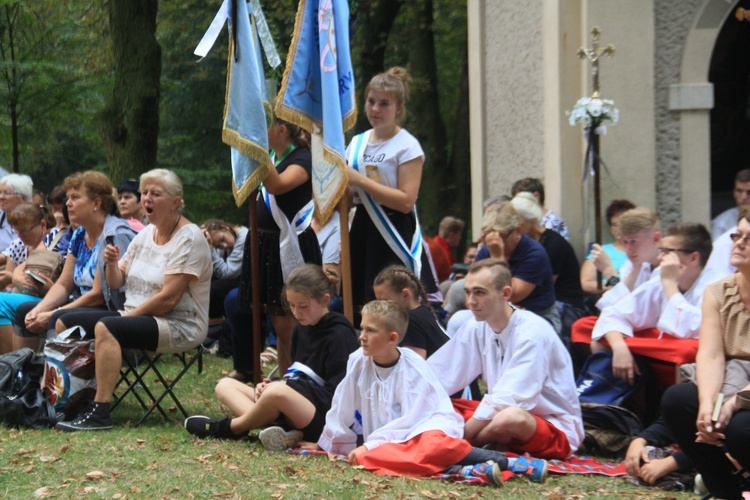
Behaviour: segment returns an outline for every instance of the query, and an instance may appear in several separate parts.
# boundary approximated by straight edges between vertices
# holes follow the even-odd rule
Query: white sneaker
[[[702,479],[701,474],[696,474],[694,481],[694,494],[704,495],[708,493],[708,489]]]
[[[297,430],[286,431],[282,428],[277,426],[273,426],[262,430],[259,434],[259,438],[265,449],[276,451],[284,451],[295,446],[298,442],[302,440],[303,434],[301,431]]]

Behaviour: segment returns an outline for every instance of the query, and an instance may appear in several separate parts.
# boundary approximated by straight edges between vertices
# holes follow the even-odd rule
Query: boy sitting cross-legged
[[[408,318],[406,310],[395,302],[378,300],[366,304],[362,310],[360,342],[362,347],[350,355],[345,378],[336,389],[331,408],[326,417],[326,424],[318,443],[302,443],[304,449],[322,449],[328,452],[347,455],[350,463],[360,465],[377,474],[427,476],[442,472],[480,478],[494,485],[502,485],[502,470],[512,469],[516,459],[508,458],[502,452],[474,448],[463,438],[463,420],[453,409],[450,399],[422,358],[411,350],[397,347],[407,328]],[[546,478],[547,466],[543,460],[531,459],[534,466],[525,468],[530,479],[541,482]],[[356,413],[360,413],[364,444],[357,446],[357,435],[353,429]]]
[[[474,316],[453,337],[428,359],[427,363],[448,393],[456,393],[481,374],[489,390],[481,401],[455,399],[453,404],[466,420],[464,438],[476,446],[492,445],[522,453],[526,452],[547,459],[565,459],[576,451],[584,436],[580,409],[570,355],[549,323],[532,312],[514,308],[509,302],[512,293],[510,272],[503,260],[487,259],[473,263],[468,269],[465,284],[468,305]]]

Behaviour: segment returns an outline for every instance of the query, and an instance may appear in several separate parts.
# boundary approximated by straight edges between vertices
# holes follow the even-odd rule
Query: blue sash
[[[382,237],[391,249],[399,258],[407,268],[411,270],[415,275],[420,276],[422,247],[422,236],[415,205],[413,209],[416,223],[415,231],[411,240],[411,244],[407,245],[397,230],[393,225],[382,206],[361,188],[355,188],[368,214]],[[350,150],[349,165],[365,176],[364,166],[360,171],[360,165],[363,160],[363,156],[368,143],[371,129],[356,136],[352,141],[353,146]]]

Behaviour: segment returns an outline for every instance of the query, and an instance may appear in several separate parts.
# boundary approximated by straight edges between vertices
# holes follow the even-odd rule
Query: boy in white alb
[[[593,330],[591,338],[591,348],[593,352],[608,349],[601,341],[606,341],[613,354],[612,369],[614,376],[633,384],[639,367],[634,361],[631,349],[637,354],[682,364],[693,361],[697,348],[697,339],[701,321],[701,308],[705,288],[723,276],[705,267],[712,250],[711,236],[703,225],[694,223],[683,223],[670,226],[660,243],[660,279],[653,279],[642,285],[622,299],[603,310]],[[674,359],[664,359],[667,349]],[[684,339],[696,339],[687,344]]]
[[[508,301],[512,293],[510,273],[504,260],[486,259],[470,265],[465,284],[468,305],[474,315],[445,345],[428,359],[427,363],[448,393],[454,394],[480,375],[488,385],[488,392],[480,402],[459,399],[453,400],[454,407],[466,421],[464,437],[474,446],[495,444],[511,451],[524,452],[546,459],[565,459],[574,453],[583,440],[583,427],[570,356],[549,322],[531,312],[513,308]]]
[[[620,269],[619,274],[611,276],[606,283],[610,287],[596,303],[596,307],[602,311],[622,300],[639,287],[651,280],[658,280],[661,271],[659,265],[659,248],[661,237],[660,226],[656,213],[647,208],[637,207],[623,212],[618,221],[620,234],[619,239],[625,248],[627,259]],[[575,343],[590,344],[592,332],[598,318],[592,315],[581,318],[572,325],[571,332],[571,340]],[[597,253],[603,253],[603,249],[592,249],[592,254],[596,259]]]
[[[428,476],[444,471],[478,477],[492,484],[502,485],[502,469],[528,475],[530,479],[541,482],[546,478],[547,466],[543,460],[525,458],[509,459],[501,452],[474,448],[463,438],[463,420],[453,409],[450,399],[420,356],[411,350],[397,347],[405,332],[408,321],[407,311],[395,302],[378,300],[366,304],[362,310],[361,348],[350,355],[346,376],[336,389],[331,408],[326,417],[326,425],[318,443],[302,443],[303,448],[324,450],[328,452],[347,455],[350,463],[360,465],[377,474]],[[357,435],[352,428],[356,412],[360,415],[364,443],[357,447]]]
[[[603,294],[595,306],[601,310],[615,303],[644,283],[658,276],[659,270],[659,256],[658,249],[661,236],[659,222],[655,212],[647,208],[637,207],[623,213],[618,221],[620,232],[620,240],[625,247],[626,253],[628,258],[619,271],[619,276],[614,276],[606,283],[613,287]]]

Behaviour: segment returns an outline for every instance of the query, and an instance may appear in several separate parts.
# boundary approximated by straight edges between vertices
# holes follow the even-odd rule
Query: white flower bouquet
[[[585,97],[578,100],[572,111],[565,111],[569,118],[569,123],[574,126],[579,124],[583,125],[585,132],[593,128],[596,134],[606,134],[606,129],[605,122],[610,122],[613,126],[617,124],[619,117],[619,110],[614,106],[614,101],[595,97]]]

